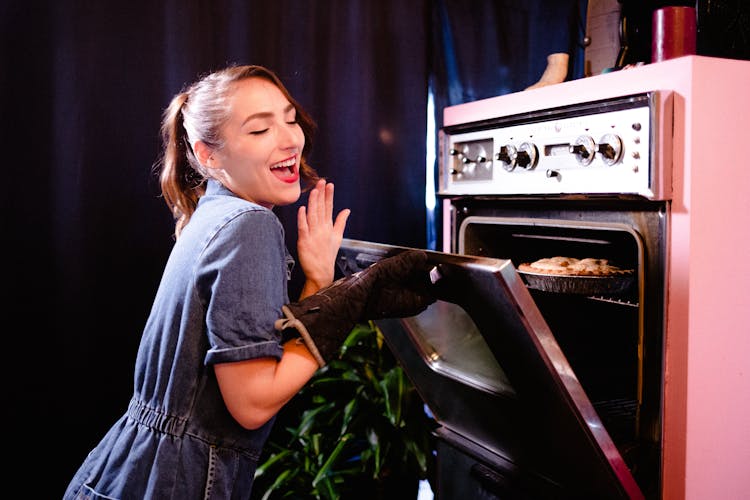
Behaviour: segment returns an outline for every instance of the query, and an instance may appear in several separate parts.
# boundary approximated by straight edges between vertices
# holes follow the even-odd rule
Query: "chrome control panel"
[[[511,195],[538,194],[634,194],[654,198],[654,189],[659,180],[654,168],[660,148],[672,146],[663,144],[665,127],[671,135],[671,92],[654,91],[636,95],[525,114],[445,127],[439,134],[439,194],[448,195],[506,194]]]

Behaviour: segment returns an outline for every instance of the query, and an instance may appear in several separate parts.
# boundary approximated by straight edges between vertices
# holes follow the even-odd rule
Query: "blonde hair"
[[[205,192],[207,173],[196,157],[192,147],[198,140],[213,148],[220,149],[224,144],[220,131],[230,114],[228,102],[233,90],[233,84],[244,79],[255,77],[264,78],[276,86],[295,108],[298,122],[306,139],[300,162],[300,174],[306,191],[319,177],[307,160],[316,126],[313,120],[290,94],[278,77],[269,68],[253,65],[228,67],[205,76],[174,97],[164,112],[161,127],[163,151],[159,164],[160,170],[159,177],[162,195],[175,220],[175,238],[179,236],[195,210],[199,199]]]

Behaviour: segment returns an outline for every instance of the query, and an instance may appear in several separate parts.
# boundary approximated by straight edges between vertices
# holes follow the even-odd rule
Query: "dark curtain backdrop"
[[[172,243],[173,223],[159,192],[152,168],[160,152],[158,132],[161,114],[172,96],[201,74],[234,63],[262,64],[274,69],[320,125],[311,157],[314,166],[337,185],[336,209],[352,208],[346,237],[424,248],[430,224],[424,206],[428,82],[432,81],[440,118],[443,105],[521,90],[541,77],[547,53],[571,47],[578,1],[336,0],[110,1],[88,0],[71,1],[2,0],[0,6],[0,121],[7,183],[2,199],[2,227],[5,270],[4,316],[6,408],[11,409],[6,452],[11,462],[10,489],[34,498],[59,498],[71,476],[90,449],[126,407],[132,391],[133,365],[140,334]],[[277,208],[293,251],[296,233],[295,206]],[[545,30],[533,29],[542,18]]]
[[[583,41],[587,2],[582,0],[502,0],[486,1],[436,0],[432,15],[432,79],[437,111],[448,106],[523,90],[537,81],[546,67],[548,53],[568,53],[570,57],[568,79],[580,78],[583,74]]]
[[[442,125],[444,107],[495,96],[522,91],[539,80],[547,65],[547,55],[554,53],[569,53],[568,80],[580,78],[584,75],[583,39],[585,35],[587,0],[434,0],[430,13],[430,57],[429,86],[434,96],[435,143],[437,144],[437,132]],[[439,205],[434,213],[427,213],[428,245],[432,248],[442,248],[442,228]],[[437,173],[432,187],[437,191]]]

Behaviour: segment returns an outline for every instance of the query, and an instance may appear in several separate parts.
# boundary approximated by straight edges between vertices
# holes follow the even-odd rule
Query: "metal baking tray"
[[[633,273],[604,276],[578,275],[560,275],[526,272],[518,270],[519,274],[529,288],[547,292],[556,293],[584,295],[614,295],[626,293],[636,279]]]

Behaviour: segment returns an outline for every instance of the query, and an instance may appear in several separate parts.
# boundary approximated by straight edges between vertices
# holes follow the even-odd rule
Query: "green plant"
[[[421,399],[385,344],[382,334],[372,322],[356,326],[345,341],[337,357],[320,370],[303,389],[279,414],[256,473],[253,498],[265,500],[287,498],[343,499],[355,497],[359,500],[387,498],[391,500],[402,498],[416,499],[419,480],[427,478],[432,465],[432,432],[435,423],[425,414]]]

